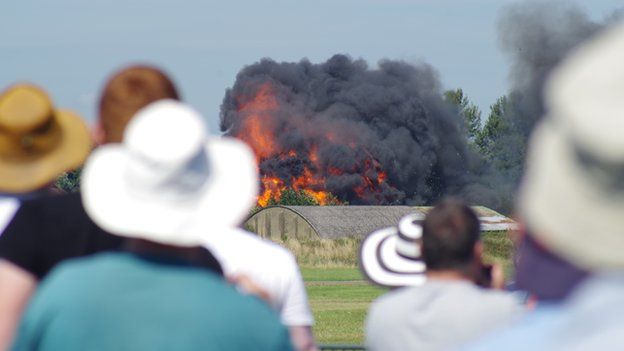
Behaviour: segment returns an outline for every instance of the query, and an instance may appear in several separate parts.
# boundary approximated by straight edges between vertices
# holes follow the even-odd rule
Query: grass
[[[361,241],[356,238],[344,238],[335,240],[320,239],[301,242],[289,239],[282,241],[281,244],[289,248],[297,257],[306,286],[310,303],[315,319],[314,333],[319,343],[337,343],[360,344],[364,343],[364,325],[368,309],[372,301],[387,291],[368,283],[357,268],[357,251]],[[496,262],[502,264],[508,278],[512,273],[512,263],[510,259],[513,252],[513,245],[507,234],[502,232],[485,233],[482,237],[485,249],[484,260],[489,263]]]
[[[328,268],[304,266],[300,269],[303,277],[306,282],[331,281],[335,282],[348,281],[355,281],[357,280],[364,281],[364,278],[359,270],[353,267],[338,267]]]
[[[361,242],[361,238],[350,237],[331,240],[332,239],[312,239],[301,241],[291,238],[287,238],[277,242],[289,249],[295,255],[300,266],[309,267],[340,268],[350,267],[354,268],[358,267],[357,254]],[[503,265],[506,273],[511,274],[512,270],[512,263],[510,259],[513,252],[513,244],[506,232],[487,232],[482,235],[485,249],[484,256],[484,260],[489,263],[499,263]]]
[[[509,235],[505,232],[489,232],[482,235],[482,240],[484,244],[484,253],[483,258],[486,263],[497,263],[502,265],[507,279],[511,277],[513,273],[513,262],[512,260],[514,248],[513,242]]]
[[[306,285],[310,303],[315,319],[314,333],[318,343],[337,343],[360,344],[364,342],[364,323],[370,303],[387,290],[372,285],[365,281],[358,269],[351,267],[331,268],[303,267],[302,272]]]
[[[331,267],[357,267],[357,252],[362,239],[351,237],[335,239],[311,239],[303,241],[291,238],[286,238],[277,242],[289,249],[295,255],[300,266],[333,268]]]

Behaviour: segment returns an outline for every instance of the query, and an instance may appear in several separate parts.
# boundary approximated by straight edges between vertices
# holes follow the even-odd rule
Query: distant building
[[[246,228],[266,238],[277,240],[288,237],[301,239],[312,238],[321,238],[330,239],[353,236],[362,237],[378,229],[396,225],[401,218],[409,213],[420,212],[424,216],[432,207],[388,206],[272,206],[263,209],[252,215],[245,223]],[[486,207],[476,206],[472,208],[478,213],[484,231],[503,231],[516,228],[516,222]]]
[[[517,230],[517,223],[510,218],[503,215],[493,210],[483,206],[471,206],[478,216],[481,224],[481,230],[485,232],[494,231],[500,231]],[[418,207],[413,207],[419,212],[425,214],[434,207],[428,206],[420,206]]]

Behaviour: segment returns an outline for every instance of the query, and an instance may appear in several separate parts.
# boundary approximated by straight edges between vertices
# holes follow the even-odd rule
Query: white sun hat
[[[383,228],[368,235],[363,241],[360,247],[360,269],[369,280],[375,284],[387,287],[418,286],[425,282],[425,265],[421,259],[420,240],[422,236],[422,228],[419,223],[424,219],[422,214],[415,213],[406,216],[401,219],[397,227]]]
[[[527,161],[527,168],[520,191],[519,202],[519,211],[533,235],[554,252],[581,267],[592,270],[624,269],[624,25],[620,25],[607,31],[588,43],[578,48],[553,74],[547,86],[546,95],[550,115],[536,128],[531,139]]]
[[[258,192],[257,166],[252,151],[242,142],[236,139],[223,137],[208,137],[202,118],[197,112],[182,103],[171,100],[161,100],[147,106],[138,112],[127,126],[123,143],[101,146],[92,153],[84,167],[81,186],[83,203],[88,214],[103,229],[120,236],[143,239],[169,245],[190,247],[200,245],[206,235],[216,235],[240,224],[254,203]]]

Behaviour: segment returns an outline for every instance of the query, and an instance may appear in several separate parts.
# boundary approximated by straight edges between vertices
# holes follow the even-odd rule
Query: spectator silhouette
[[[369,350],[448,350],[500,326],[510,322],[522,312],[523,306],[509,293],[479,286],[481,283],[502,288],[502,272],[497,268],[497,274],[483,264],[481,258],[483,249],[480,239],[480,225],[476,214],[465,204],[452,200],[445,200],[433,208],[427,215],[422,225],[422,237],[419,251],[417,242],[408,247],[399,239],[394,240],[397,253],[405,259],[407,251],[412,251],[412,257],[416,257],[420,250],[426,267],[426,279],[425,283],[414,281],[416,286],[400,288],[381,297],[371,305],[366,324],[366,343]],[[393,255],[391,251],[382,249],[386,240],[379,240],[379,249],[370,251],[377,254],[362,254],[362,265],[368,276],[375,280],[376,272],[366,267],[383,266],[373,261],[383,259],[388,270],[401,271],[388,264],[399,259],[384,259],[383,255]],[[408,237],[420,236],[420,225],[416,223],[406,226],[402,220],[397,236]],[[368,239],[373,241],[376,235],[372,234]]]
[[[30,84],[18,84],[9,88],[0,95],[0,194],[0,243],[9,240],[2,233],[20,206],[20,202],[42,194],[47,187],[63,172],[80,166],[92,148],[87,128],[78,116],[69,111],[56,109],[47,95],[41,88]],[[30,274],[22,274],[13,262],[0,259],[0,325],[0,350],[6,349],[28,297],[36,285]],[[22,258],[23,251],[17,249],[11,254],[18,260]],[[37,241],[24,245],[40,245]],[[28,238],[16,238],[23,241]]]
[[[172,100],[161,100],[141,109],[127,127],[122,144],[102,146],[94,151],[85,164],[82,188],[82,198],[87,213],[97,224],[111,233],[126,238],[124,252],[104,253],[68,261],[58,266],[42,284],[25,313],[14,346],[14,350],[81,350],[85,348],[115,350],[292,350],[288,333],[268,306],[254,297],[243,295],[219,276],[202,267],[202,243],[205,237],[216,235],[238,224],[257,195],[257,179],[255,159],[250,149],[240,140],[225,138],[206,138],[201,116],[187,106]]]
[[[540,124],[531,138],[526,171],[520,191],[518,211],[526,229],[524,240],[519,253],[518,282],[538,298],[537,308],[512,327],[468,348],[472,350],[605,350],[618,349],[624,345],[624,337],[621,332],[624,320],[621,308],[624,304],[624,281],[622,277],[624,266],[624,216],[624,172],[624,118],[624,23],[609,30],[576,49],[552,75],[547,86],[547,99],[549,114]]]
[[[121,240],[116,236],[110,235],[93,223],[84,210],[79,193],[38,197],[23,202],[19,209],[0,237],[0,311],[8,311],[0,315],[0,349],[9,343],[22,311],[38,283],[56,264],[65,259],[121,248]],[[150,103],[162,99],[178,99],[178,93],[170,79],[158,69],[147,66],[132,66],[115,73],[104,87],[99,104],[99,119],[93,133],[95,143],[101,144],[121,142],[123,132],[127,124],[138,110]],[[68,159],[73,159],[72,163],[59,162],[44,169],[33,169],[27,174],[15,175],[24,183],[34,183],[39,186],[49,183],[63,170],[80,165],[90,150],[89,134],[79,118],[67,118],[63,120],[69,128],[82,131],[79,137],[67,134],[68,139],[82,146],[63,151]],[[210,254],[206,253],[206,266],[220,271],[216,261]],[[43,101],[36,104],[28,101],[27,106],[49,106],[49,99],[40,97],[41,93],[34,97]],[[2,172],[8,172],[10,168],[2,166]],[[33,109],[23,109],[31,114]]]

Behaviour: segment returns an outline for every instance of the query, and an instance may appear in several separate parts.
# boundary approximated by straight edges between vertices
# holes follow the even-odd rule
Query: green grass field
[[[362,344],[364,340],[364,324],[370,303],[388,290],[371,285],[361,274],[356,266],[357,248],[360,242],[355,239],[340,239],[340,242],[333,243],[326,240],[312,244],[287,242],[283,243],[295,253],[301,265],[301,270],[305,281],[309,299],[315,319],[314,333],[319,343],[337,343]],[[513,249],[512,243],[506,233],[497,232],[484,234],[483,239],[485,247],[485,261],[490,262],[497,262],[503,265],[507,276],[511,276],[512,270],[511,257]],[[324,260],[321,260],[312,253],[324,248],[323,255]]]
[[[301,269],[306,283],[309,299],[314,315],[316,324],[314,328],[315,336],[320,343],[362,343],[364,335],[364,323],[369,305],[376,298],[385,292],[383,289],[370,285],[361,275],[358,269],[353,267],[331,268],[306,267]]]

